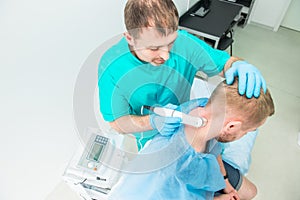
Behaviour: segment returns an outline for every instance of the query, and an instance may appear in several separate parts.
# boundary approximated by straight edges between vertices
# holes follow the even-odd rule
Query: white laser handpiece
[[[196,127],[202,127],[206,125],[207,121],[208,120],[202,117],[196,117],[188,115],[179,111],[178,111],[171,109],[160,107],[143,106],[145,108],[152,111],[158,115],[166,117],[178,117],[182,119],[182,123],[188,125],[190,125]]]

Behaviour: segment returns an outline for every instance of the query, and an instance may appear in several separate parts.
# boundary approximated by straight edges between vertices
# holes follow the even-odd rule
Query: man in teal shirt
[[[100,106],[101,112],[105,120],[109,122],[114,129],[121,133],[135,133],[141,147],[158,132],[172,132],[180,126],[181,118],[173,118],[163,117],[153,114],[141,113],[141,107],[144,105],[155,106],[164,106],[169,103],[177,105],[188,100],[190,96],[190,89],[197,71],[202,71],[209,76],[213,76],[219,74],[226,77],[228,85],[232,83],[235,75],[240,77],[239,92],[248,96],[246,97],[258,96],[261,86],[266,90],[265,82],[259,71],[253,66],[234,57],[230,57],[226,52],[213,49],[201,40],[194,36],[184,31],[178,31],[178,13],[174,3],[170,0],[128,0],[124,11],[126,28],[128,32],[124,33],[124,37],[120,42],[113,46],[103,55],[99,64],[98,79]]]

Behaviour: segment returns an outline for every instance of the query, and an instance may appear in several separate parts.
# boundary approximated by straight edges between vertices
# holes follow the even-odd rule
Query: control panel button
[[[92,168],[91,169],[95,167],[95,166],[93,162],[90,162],[87,164],[88,168]]]

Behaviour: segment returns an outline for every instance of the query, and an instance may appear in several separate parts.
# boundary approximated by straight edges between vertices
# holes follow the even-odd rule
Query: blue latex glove
[[[165,136],[174,134],[174,133],[181,125],[181,118],[177,117],[166,117],[158,115],[154,113],[153,113],[151,114],[150,115],[150,123],[153,129],[157,129],[160,134]],[[163,108],[167,108],[175,110],[178,106],[172,104],[168,104]]]
[[[196,98],[198,99],[193,99],[184,103],[183,103],[179,106],[176,108],[176,110],[181,112],[187,114],[192,110],[198,107],[203,107],[207,104],[208,100],[208,98]]]
[[[265,93],[267,88],[266,83],[263,77],[257,68],[250,64],[244,61],[235,61],[237,62],[233,62],[232,66],[225,73],[226,83],[230,85],[234,82],[234,76],[238,76],[239,80],[239,84],[238,89],[240,94],[244,96],[245,92],[247,97],[250,98],[254,95],[255,97],[259,97],[260,93],[260,90],[262,87]]]

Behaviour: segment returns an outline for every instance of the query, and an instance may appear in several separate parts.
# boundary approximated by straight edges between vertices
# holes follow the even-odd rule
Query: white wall
[[[124,0],[104,1],[92,0],[88,1],[80,0],[53,0],[49,1],[43,0],[1,0],[0,5],[0,66],[1,70],[0,77],[0,119],[1,123],[0,130],[1,137],[0,142],[1,159],[0,164],[0,199],[18,200],[20,199],[41,200],[47,196],[61,180],[61,176],[78,143],[78,138],[75,131],[73,119],[72,100],[75,81],[81,66],[90,53],[103,42],[109,38],[123,31],[123,13]]]
[[[187,10],[188,1],[190,0],[173,0],[173,1],[175,4],[178,10],[180,16],[181,15]]]
[[[254,6],[252,10],[251,18],[251,22],[254,22],[272,28],[276,32],[286,12],[290,2],[290,0],[255,0],[255,2]]]
[[[282,26],[299,31],[300,31],[300,1],[298,0],[292,0],[287,11],[285,16],[281,24]]]
[[[187,11],[188,8],[192,7],[192,5],[193,5],[199,0],[173,0],[178,10],[179,14],[179,16],[183,14],[183,13]]]

